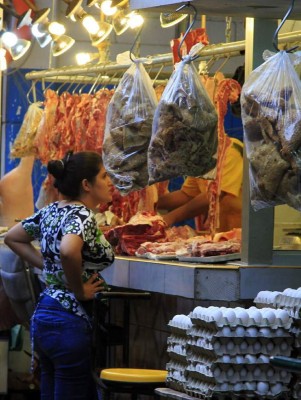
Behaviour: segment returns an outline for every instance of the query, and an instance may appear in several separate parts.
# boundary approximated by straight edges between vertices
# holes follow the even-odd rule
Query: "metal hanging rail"
[[[51,81],[55,81],[56,77],[58,81],[62,81],[61,77],[67,78],[66,82],[74,79],[74,76],[81,76],[85,75],[85,81],[87,81],[87,75],[94,74],[90,79],[95,79],[95,74],[102,74],[107,75],[125,71],[131,64],[120,64],[109,62],[85,66],[73,66],[30,72],[25,75],[27,80],[43,80],[47,81],[47,78],[52,78]],[[233,42],[216,44],[205,46],[199,53],[198,61],[205,60],[211,57],[230,57],[242,55],[245,49],[245,40]],[[152,61],[151,66],[160,65],[168,66],[172,64],[173,58],[171,53],[170,53],[146,57]],[[278,38],[279,44],[301,41],[301,31],[296,31],[287,33],[279,34]]]

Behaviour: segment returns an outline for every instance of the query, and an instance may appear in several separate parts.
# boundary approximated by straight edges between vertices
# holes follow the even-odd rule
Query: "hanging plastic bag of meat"
[[[249,162],[250,194],[252,207],[256,210],[282,204],[287,204],[301,212],[301,188],[300,184],[301,158],[301,86],[299,78],[294,68],[294,63],[299,63],[300,59],[296,56],[283,51],[274,54],[267,51],[263,54],[266,61],[252,72],[243,87],[241,98],[242,116],[246,149]]]
[[[122,195],[144,188],[148,184],[147,153],[152,131],[152,122],[157,103],[156,95],[150,78],[141,62],[135,61],[125,73],[122,78],[111,100],[107,111],[106,126],[103,147],[103,159],[105,167],[114,185]]]
[[[13,143],[11,148],[10,155],[13,158],[20,158],[32,155],[36,155],[36,149],[34,145],[34,141],[37,131],[39,125],[42,118],[43,113],[43,109],[41,108],[42,102],[35,102],[30,105],[25,115],[20,129]]]
[[[152,136],[148,152],[148,167],[150,179],[149,184],[166,180],[176,177],[186,175],[211,179],[215,177],[217,142],[217,113],[202,84],[192,60],[196,45],[190,51],[176,67],[163,93],[154,117]]]

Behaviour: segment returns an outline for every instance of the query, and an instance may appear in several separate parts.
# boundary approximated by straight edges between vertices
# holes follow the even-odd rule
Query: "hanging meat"
[[[20,129],[17,135],[11,148],[10,155],[13,158],[20,158],[28,156],[35,155],[36,151],[34,145],[34,140],[43,114],[43,110],[41,107],[42,103],[37,102],[30,105],[25,115]]]
[[[142,189],[147,186],[148,182],[147,157],[147,151],[151,137],[153,117],[157,103],[156,95],[149,77],[142,63],[139,62],[132,65],[124,74],[109,105],[107,116],[105,136],[103,148],[103,159],[105,167],[113,183],[123,196],[133,191]]]
[[[148,158],[149,184],[187,175],[205,177],[210,171],[213,178],[216,163],[217,137],[216,129],[217,123],[217,115],[213,105],[200,81],[197,71],[189,60],[184,60],[178,64],[169,81],[158,105],[154,118],[152,136],[148,152]]]
[[[244,84],[241,98],[242,116],[247,154],[250,164],[250,184],[251,204],[255,210],[282,204],[286,204],[300,211],[301,207],[300,182],[301,136],[301,89],[300,80],[294,68],[292,55],[283,51],[269,57],[266,61],[252,72]]]

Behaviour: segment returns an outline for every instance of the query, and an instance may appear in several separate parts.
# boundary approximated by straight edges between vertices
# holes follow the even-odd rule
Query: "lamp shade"
[[[19,59],[26,53],[29,48],[31,44],[31,42],[27,40],[23,39],[18,39],[16,44],[15,44],[12,46],[6,46],[7,49],[11,55],[11,56],[13,60],[17,60]]]
[[[50,8],[44,8],[39,10],[34,13],[34,17],[32,19],[32,23],[39,23],[45,20],[50,12]]]
[[[64,53],[70,49],[72,47],[75,42],[76,41],[72,38],[66,35],[61,35],[63,36],[55,37],[54,35],[52,36],[53,40],[51,50],[52,51],[52,55],[56,57]]]
[[[99,28],[98,32],[94,35],[90,35],[90,36],[92,43],[93,46],[96,46],[107,38],[111,32],[114,26],[106,22],[103,21],[98,23],[99,27]]]
[[[81,8],[82,0],[72,0],[68,5],[67,10],[66,8],[65,16],[68,18],[70,18],[74,16]]]
[[[6,51],[4,48],[0,48],[0,70],[3,71],[7,69]]]
[[[52,40],[52,38],[50,34],[46,33],[42,36],[36,37],[36,39],[40,47],[43,48],[47,46]]]
[[[182,14],[174,12],[175,13],[161,13],[160,16],[160,23],[162,28],[167,28],[177,24],[183,20],[189,15],[187,14]]]
[[[127,16],[123,10],[121,10],[113,17],[112,24],[116,35],[120,35],[124,33],[129,27],[129,20]]]
[[[19,29],[25,26],[30,26],[32,22],[31,13],[31,9],[28,9],[26,12],[21,15],[18,19],[17,26],[16,24],[17,29]]]

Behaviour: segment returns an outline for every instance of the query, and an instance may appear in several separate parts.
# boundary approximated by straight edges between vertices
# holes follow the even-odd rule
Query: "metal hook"
[[[187,4],[183,5],[176,10],[176,12],[180,11],[184,8],[186,7],[190,7],[194,10],[194,14],[192,22],[190,23],[183,36],[179,45],[178,50],[178,55],[181,61],[183,60],[181,53],[181,48],[188,34],[191,30],[196,20],[197,16],[197,10],[189,1]],[[196,56],[192,59],[195,59],[199,56]]]
[[[30,104],[32,104],[36,102],[37,101],[36,96],[36,81],[32,81],[31,87],[30,88],[26,96],[29,103]],[[31,92],[33,96],[33,101],[31,101],[30,96]]]
[[[129,52],[129,56],[132,62],[136,62],[135,61],[133,58],[133,51],[136,44],[140,36],[142,31],[143,25],[142,25],[139,30],[133,43],[131,47]]]
[[[287,12],[279,25],[276,30],[273,36],[273,42],[272,40],[273,46],[278,53],[280,50],[278,47],[278,34],[283,25],[288,18],[292,11],[294,7],[294,4],[295,0],[291,0],[291,4]],[[287,50],[285,51],[287,52],[291,52],[297,48],[298,48],[298,45]]]
[[[90,89],[88,93],[89,95],[92,94],[98,82],[102,75],[101,74],[100,72],[97,77],[96,78],[96,79]]]

